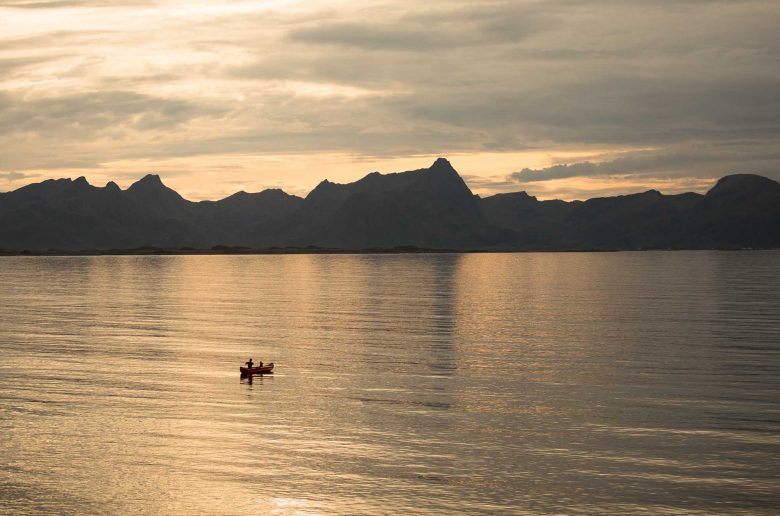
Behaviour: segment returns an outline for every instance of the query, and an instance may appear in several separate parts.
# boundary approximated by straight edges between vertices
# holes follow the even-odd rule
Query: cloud
[[[150,0],[138,0],[134,1],[128,0],[34,0],[7,0],[3,2],[2,7],[21,9],[57,9],[77,7],[88,7],[92,8],[139,5],[147,5],[157,3]]]
[[[62,96],[30,99],[23,96],[6,94],[0,95],[0,134],[17,133],[35,133],[41,135],[55,135],[66,139],[75,137],[96,136],[96,132],[116,127],[138,130],[148,130],[169,129],[196,117],[218,115],[222,109],[181,100],[158,98],[127,91],[100,91]]]
[[[597,175],[603,175],[608,173],[604,164],[596,164],[587,161],[579,163],[556,165],[542,169],[532,170],[534,169],[525,168],[518,172],[512,174],[510,177],[518,182],[524,182],[545,181],[553,179],[557,179],[573,177],[587,177]]]
[[[717,1],[641,0],[635,2],[546,0],[532,2],[444,0],[422,3],[407,0],[374,0],[358,3],[292,2],[274,10],[272,2],[154,2],[40,1],[4,2],[0,22],[0,69],[0,122],[1,169],[20,171],[66,163],[96,166],[107,161],[178,157],[199,168],[198,156],[315,153],[392,157],[460,153],[519,152],[532,148],[551,156],[581,152],[579,161],[520,162],[484,181],[485,185],[586,177],[607,179],[617,175],[706,178],[729,170],[754,171],[780,179],[780,160],[772,153],[780,144],[780,44],[776,34],[780,13],[774,0]],[[512,169],[520,176],[506,179]]]
[[[719,18],[736,10],[733,4],[710,3],[711,13],[683,3],[674,17],[660,9],[665,3],[647,1],[642,14],[619,8],[613,17],[599,17],[582,9],[575,9],[567,16],[560,2],[539,3],[524,32],[533,37],[513,41],[507,48],[472,44],[484,40],[480,30],[486,20],[517,19],[529,9],[508,4],[489,4],[479,9],[447,10],[407,16],[415,22],[325,22],[290,31],[291,40],[308,42],[307,49],[265,55],[255,63],[236,68],[236,77],[327,82],[370,88],[390,87],[405,93],[384,100],[384,108],[423,128],[430,123],[470,130],[475,148],[509,149],[547,143],[638,145],[675,142],[685,139],[722,139],[774,135],[780,133],[780,97],[774,94],[780,86],[776,43],[770,23],[760,19],[761,8],[736,13],[730,25]],[[707,31],[690,24],[698,17],[706,20]],[[429,27],[417,26],[420,19],[440,20]],[[452,12],[469,14],[471,18],[454,18]],[[541,23],[546,30],[534,30],[533,23]],[[444,146],[447,142],[431,141],[431,146]]]
[[[28,67],[30,67],[53,60],[56,58],[48,57],[25,56],[27,57],[4,58],[0,58],[0,71],[4,74],[9,74],[14,71]]]
[[[374,50],[400,50],[420,52],[433,49],[454,46],[462,42],[454,38],[452,34],[419,29],[412,29],[401,27],[395,24],[388,24],[381,26],[352,23],[329,23],[316,26],[297,29],[291,32],[290,37],[293,41],[315,44],[330,44]]]
[[[698,144],[694,145],[678,145],[668,149],[635,151],[627,152],[617,156],[611,155],[597,156],[601,161],[588,160],[568,162],[537,169],[525,168],[511,174],[507,179],[519,183],[531,183],[573,178],[596,178],[610,176],[645,178],[678,177],[699,177],[714,178],[733,173],[750,171],[761,174],[772,175],[777,171],[777,164],[780,159],[780,147],[741,141],[717,145]]]
[[[289,40],[315,45],[321,44],[348,47],[369,51],[402,51],[420,53],[464,47],[516,43],[545,28],[547,24],[538,9],[528,5],[494,4],[476,8],[460,6],[455,2],[456,7],[413,13],[406,13],[393,19],[378,22],[322,21],[292,30],[288,33]]]
[[[61,47],[65,45],[72,46],[80,45],[98,40],[103,37],[112,33],[108,31],[61,30],[60,30],[19,37],[12,37],[0,38],[0,51],[23,51],[39,53],[43,50],[53,47]],[[30,56],[29,59],[39,59],[39,57]]]
[[[0,178],[9,183],[19,181],[31,177],[29,174],[27,174],[16,172],[8,172],[6,173],[0,173]]]

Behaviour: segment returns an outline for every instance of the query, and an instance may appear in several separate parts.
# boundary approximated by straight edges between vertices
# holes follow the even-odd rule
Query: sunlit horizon
[[[58,171],[65,175],[47,177],[42,175],[40,181],[48,179],[75,179],[83,176],[91,186],[101,187],[112,181],[124,190],[146,175],[158,175],[166,186],[175,190],[187,200],[197,201],[222,199],[240,191],[257,192],[269,189],[278,189],[299,197],[305,197],[323,180],[339,183],[352,183],[372,172],[388,174],[427,168],[438,156],[428,156],[378,162],[369,159],[344,163],[340,162],[328,163],[322,170],[326,175],[305,186],[285,184],[283,179],[276,183],[220,182],[218,171],[207,178],[215,183],[196,182],[191,174],[179,174],[177,170],[163,165],[137,173],[118,172],[118,178],[112,178],[110,171],[94,173],[88,170]],[[624,195],[652,190],[658,190],[665,194],[677,194],[687,192],[704,193],[711,188],[716,180],[707,178],[683,181],[665,178],[653,178],[639,182],[626,177],[614,177],[607,182],[584,178],[552,180],[541,183],[524,185],[507,182],[499,187],[488,177],[489,187],[484,188],[485,181],[481,175],[465,175],[458,170],[473,193],[485,197],[501,193],[526,192],[542,200],[558,199],[567,201],[582,200],[603,196]],[[267,176],[284,178],[294,165],[277,157],[264,157],[261,161]],[[458,156],[453,163],[456,169],[458,161],[478,166],[482,159],[480,155]],[[406,166],[404,169],[382,169],[375,166],[380,164],[390,166]],[[317,156],[317,163],[323,164],[322,156]],[[368,165],[375,168],[360,169]]]
[[[599,1],[580,6],[556,1],[472,3],[460,0],[438,0],[424,5],[406,0],[316,2],[231,0],[222,3],[142,0],[126,2],[12,0],[0,6],[0,192],[50,178],[85,176],[94,185],[113,180],[124,187],[147,173],[159,173],[167,183],[192,200],[219,198],[234,192],[278,188],[302,196],[323,179],[349,183],[372,171],[395,172],[425,167],[438,156],[447,156],[476,194],[526,191],[541,198],[581,199],[655,189],[666,192],[703,191],[718,178],[733,173],[754,173],[780,180],[777,89],[780,85],[776,31],[780,14],[772,1],[680,3],[670,10],[663,2],[645,1],[640,8]]]

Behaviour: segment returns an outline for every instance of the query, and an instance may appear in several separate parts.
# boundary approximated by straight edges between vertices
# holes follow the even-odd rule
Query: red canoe
[[[259,367],[254,367],[250,368],[241,366],[240,371],[242,375],[267,374],[271,374],[274,367],[274,363],[270,363]]]

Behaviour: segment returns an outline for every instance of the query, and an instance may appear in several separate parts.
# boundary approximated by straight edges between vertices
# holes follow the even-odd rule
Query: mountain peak
[[[531,196],[525,191],[516,191],[518,192],[499,193],[487,198],[499,199],[503,201],[520,202],[537,202],[538,200],[536,196]]]
[[[73,182],[74,185],[83,186],[88,186],[89,184],[85,177],[81,176],[76,179]]]
[[[341,198],[348,193],[348,189],[343,185],[331,182],[327,179],[323,179],[313,190],[312,189],[306,197],[307,200],[312,201],[321,201],[327,199],[333,199],[335,195],[336,197]]]
[[[158,174],[148,174],[131,185],[126,191],[131,198],[145,202],[151,202],[159,205],[161,203],[171,205],[179,205],[186,201],[174,190],[164,185]]]
[[[429,169],[434,170],[438,170],[451,172],[455,172],[455,169],[447,159],[443,157],[438,157]]]
[[[282,198],[293,197],[279,188],[268,188],[258,192],[253,192],[251,193],[241,190],[221,200],[241,200],[265,198]]]
[[[292,196],[280,188],[268,188],[260,192],[261,195],[279,197],[292,197]]]
[[[752,174],[733,174],[720,178],[715,186],[706,193],[707,197],[726,195],[731,195],[741,193],[752,193],[764,190],[780,190],[780,184],[777,182],[763,176]]]
[[[651,189],[638,194],[640,195],[648,197],[662,197],[663,195],[661,192],[655,189]]]
[[[150,173],[146,175],[142,178],[131,185],[131,188],[138,186],[155,186],[160,187],[164,186],[159,175]]]
[[[429,168],[416,171],[416,176],[415,187],[428,191],[437,195],[456,196],[461,196],[465,198],[471,198],[473,195],[471,191],[458,173],[446,158],[440,157]]]
[[[141,192],[145,193],[160,192],[176,193],[175,191],[163,184],[159,175],[155,174],[148,174],[143,177],[131,185],[127,190],[128,192],[133,194]]]

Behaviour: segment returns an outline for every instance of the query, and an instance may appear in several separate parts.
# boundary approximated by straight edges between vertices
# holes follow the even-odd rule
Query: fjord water
[[[44,257],[0,258],[0,513],[98,513],[363,514],[412,513],[771,513],[780,509],[780,252],[527,253],[523,254]],[[241,381],[237,367],[250,357],[275,362],[277,375]]]

